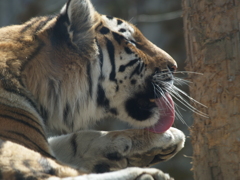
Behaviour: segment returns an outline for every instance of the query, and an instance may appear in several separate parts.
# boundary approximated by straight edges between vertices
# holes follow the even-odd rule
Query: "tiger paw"
[[[113,171],[133,166],[142,167],[146,167],[171,158],[184,146],[185,136],[181,131],[171,127],[169,130],[161,134],[150,132],[146,130],[138,130],[134,129],[130,130],[105,132],[99,131],[90,131],[80,132],[51,139],[49,142],[57,158],[64,163],[73,167],[79,169],[88,173],[93,172],[101,173]]]
[[[141,167],[147,167],[170,159],[180,151],[184,145],[185,139],[184,134],[180,131],[174,128],[170,128],[169,130],[161,134],[158,134],[146,131],[136,130],[129,130],[128,138],[131,140],[131,143],[127,143],[130,151],[126,151],[126,147],[124,151],[120,151],[120,146],[115,153],[111,152],[110,154],[114,154],[120,156],[121,153],[122,157],[127,159],[127,167],[134,167],[132,166]],[[110,149],[112,150],[115,149],[113,145]],[[119,141],[119,136],[115,141]]]

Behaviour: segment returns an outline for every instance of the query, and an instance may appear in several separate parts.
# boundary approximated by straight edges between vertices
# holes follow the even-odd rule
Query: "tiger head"
[[[91,122],[111,116],[127,122],[135,127],[142,128],[153,126],[160,123],[165,131],[171,126],[174,115],[174,111],[172,99],[169,95],[173,82],[173,74],[177,65],[171,56],[145,38],[139,30],[132,24],[121,19],[97,13],[89,0],[69,0],[67,4],[63,7],[60,14],[57,18],[45,23],[47,27],[43,26],[43,30],[39,32],[39,37],[44,42],[50,39],[52,44],[43,48],[43,54],[37,56],[38,61],[36,65],[38,69],[33,70],[33,61],[25,67],[25,72],[30,71],[34,72],[30,78],[26,80],[28,86],[30,90],[45,110],[49,120],[48,127],[57,130],[75,131],[81,128],[85,128]],[[39,79],[36,75],[44,58],[47,59],[48,68],[53,68]],[[46,90],[41,91],[40,84],[45,84]],[[45,80],[49,83],[40,83]],[[43,74],[46,70],[37,74]],[[61,120],[62,124],[55,119]]]
[[[102,89],[98,97],[106,97],[103,99],[109,100],[109,104],[102,104],[104,108],[108,107],[109,112],[116,116],[120,119],[125,121],[136,127],[147,127],[157,123],[160,119],[164,121],[162,118],[165,117],[165,122],[170,120],[166,116],[171,116],[170,119],[174,117],[173,112],[174,111],[172,101],[169,95],[165,94],[170,91],[173,84],[173,74],[176,69],[177,65],[171,56],[161,49],[156,46],[143,36],[143,34],[133,25],[121,19],[112,17],[111,16],[101,15],[101,23],[96,27],[95,31],[100,52],[100,57],[102,65],[101,77],[99,80],[99,88]],[[170,122],[166,122],[166,124],[162,122],[164,126],[168,126]],[[163,128],[155,129],[157,131]]]

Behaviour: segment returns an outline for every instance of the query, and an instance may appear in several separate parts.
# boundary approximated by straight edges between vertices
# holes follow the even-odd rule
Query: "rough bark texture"
[[[205,75],[192,75],[191,79],[195,84],[191,86],[190,95],[194,98],[209,107],[206,109],[199,107],[198,108],[208,114],[209,118],[200,117],[196,115],[191,131],[192,141],[194,154],[193,155],[193,168],[195,180],[240,180],[240,30],[240,0],[182,0],[184,24],[185,38],[187,53],[187,70],[202,73]]]

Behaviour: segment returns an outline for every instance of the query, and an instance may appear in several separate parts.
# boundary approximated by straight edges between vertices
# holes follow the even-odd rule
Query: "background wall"
[[[179,66],[179,71],[183,70],[185,65],[184,63],[185,59],[185,48],[183,34],[183,27],[181,15],[181,1],[177,0],[113,0],[92,0],[96,8],[100,13],[120,17],[131,22],[137,26],[149,40],[169,53],[177,62]],[[24,22],[34,16],[49,14],[57,14],[66,1],[67,0],[0,0],[0,26],[5,26],[11,24],[18,24]],[[189,138],[187,138],[186,148],[170,161],[155,166],[171,174],[177,180],[192,180],[191,163],[190,165],[192,152]],[[192,117],[191,112],[181,107],[179,108],[186,124],[184,124],[177,118],[174,126],[184,131],[187,136],[189,135],[188,128],[192,123]],[[126,125],[116,120],[111,119],[99,124],[94,128],[105,130],[130,128]],[[183,86],[184,91],[188,91],[187,87]]]

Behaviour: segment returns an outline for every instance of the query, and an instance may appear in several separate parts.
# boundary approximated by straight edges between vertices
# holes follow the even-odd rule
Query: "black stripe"
[[[99,31],[100,33],[104,35],[109,33],[111,31],[106,27],[102,27]]]
[[[118,112],[116,108],[112,108],[109,110],[110,112],[111,113],[114,115],[118,115]]]
[[[117,22],[118,25],[122,24],[124,22],[122,20],[118,19]]]
[[[119,85],[116,83],[116,88],[115,89],[116,92],[118,92],[119,91]],[[116,81],[117,82],[117,81]]]
[[[126,32],[126,29],[122,28],[118,31],[123,33]]]
[[[141,66],[139,70],[139,74],[142,72],[145,66],[145,64],[143,63],[141,63]]]
[[[132,66],[136,63],[139,62],[139,59],[133,59],[135,60],[131,60],[128,64],[124,65],[121,65],[119,68],[119,72],[124,72],[127,67]]]
[[[24,33],[25,32],[36,23],[42,19],[42,17],[38,17],[33,20],[23,28],[20,32],[20,33]]]
[[[69,103],[66,103],[63,113],[63,118],[65,119],[63,119],[66,125],[68,125],[68,121],[66,120],[68,120],[68,116],[70,111],[70,107]]]
[[[98,53],[99,62],[100,66],[101,74],[99,79],[103,80],[104,79],[103,76],[103,61],[104,59],[102,49],[98,42],[98,41],[96,38],[96,43],[98,48],[99,54]]]
[[[55,17],[57,16],[48,16],[47,19],[44,20],[40,22],[38,26],[36,27],[35,32],[37,32],[41,30],[45,25]]]
[[[15,143],[20,144],[19,139],[17,138],[10,137],[9,135],[5,136],[1,133],[0,134],[1,139],[11,141]],[[23,146],[28,148],[31,149],[28,145],[22,142],[21,141],[21,145],[23,145]]]
[[[6,119],[10,120],[24,124],[24,125],[30,127],[28,128],[34,129],[37,133],[38,131],[38,135],[39,133],[47,143],[47,140],[45,134],[42,133],[39,129],[40,128],[37,128],[34,126],[20,119],[18,119],[14,117],[7,115],[0,114],[0,117],[4,118],[8,118]]]
[[[107,43],[106,46],[107,44],[107,48],[110,60],[112,66],[112,70],[109,77],[109,80],[114,81],[116,81],[115,76],[116,76],[116,72],[114,71],[116,71],[115,64],[115,50],[113,44],[109,39],[105,38]]]
[[[16,115],[22,116],[30,120],[36,124],[37,125],[41,127],[43,126],[39,123],[39,122],[24,114],[14,111],[13,111],[6,109],[6,111],[8,111],[14,114],[18,114]]]
[[[129,78],[131,79],[133,75],[138,74],[139,76],[140,72],[139,74],[140,64],[138,64],[138,65],[131,74]]]
[[[113,32],[112,32],[114,39],[119,43],[117,44],[121,44],[122,40],[123,39],[125,38],[121,35],[117,33]]]
[[[91,64],[92,63],[88,62],[87,67],[87,76],[89,77],[87,77],[89,88],[89,92],[88,92],[90,96],[91,99],[92,97],[92,93],[93,95],[92,88],[92,83],[91,68]]]
[[[1,133],[0,134],[1,139],[0,137],[0,139],[5,141],[9,141],[8,140],[13,142],[19,142],[19,139],[16,139],[9,136],[6,136]],[[23,145],[26,147],[28,146]],[[16,143],[18,144],[20,143]],[[22,144],[24,144],[23,142]],[[1,131],[0,130],[0,132],[1,132]],[[2,130],[2,132],[3,132],[3,131]]]
[[[73,152],[73,155],[76,156],[77,152],[78,145],[77,144],[77,138],[76,140],[77,136],[76,134],[72,134],[74,135],[70,138],[72,139],[70,140]]]
[[[44,150],[37,144],[25,135],[24,134],[13,131],[4,131],[6,132],[14,134],[23,138],[27,141],[31,143],[36,146],[38,151],[43,155],[48,156],[46,157],[50,157],[54,159],[54,157]],[[31,147],[30,149],[32,149]]]
[[[132,54],[134,52],[128,47],[126,47],[124,48],[126,53],[128,54]]]
[[[43,119],[44,124],[46,124],[48,119],[48,115],[49,117],[47,109],[45,108],[41,105],[40,106],[40,114]]]
[[[109,101],[106,97],[105,92],[102,86],[100,84],[98,85],[97,98],[97,102],[98,106],[100,106],[104,107],[109,108]]]

